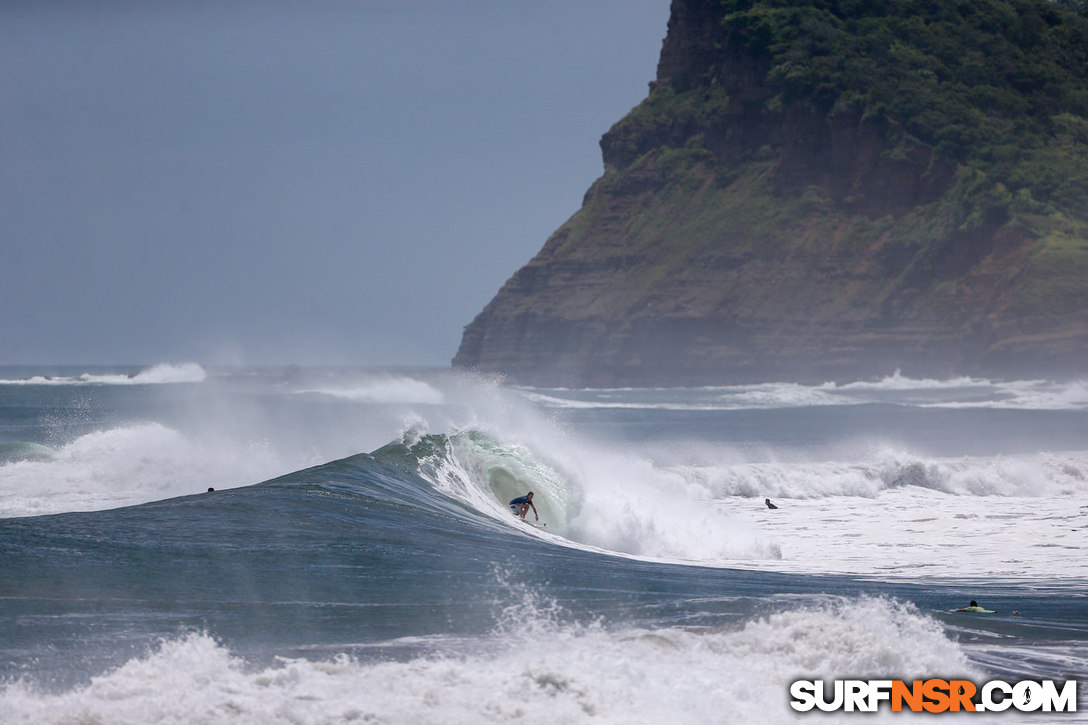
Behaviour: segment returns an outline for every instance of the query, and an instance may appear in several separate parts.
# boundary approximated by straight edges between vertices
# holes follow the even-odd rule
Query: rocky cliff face
[[[775,3],[674,0],[655,82],[647,99],[605,134],[601,142],[606,171],[587,193],[583,206],[467,327],[453,366],[502,373],[515,382],[540,385],[693,385],[781,379],[856,379],[903,370],[905,374],[1072,375],[1088,370],[1088,207],[1083,196],[1034,179],[1053,176],[1088,190],[1088,171],[1065,171],[1088,159],[1088,89],[1083,107],[1048,108],[1036,96],[1031,141],[1009,150],[1017,128],[1004,110],[985,110],[990,86],[929,64],[926,76],[908,68],[882,101],[879,86],[864,80],[864,68],[907,54],[914,65],[924,62],[898,48],[903,32],[891,32],[885,48],[870,31],[880,23],[908,22],[917,12],[898,3],[815,3],[807,10],[775,8]],[[1073,44],[1088,40],[1078,16],[1050,10],[1055,4],[1025,0],[1017,10],[1040,15],[1039,37],[1060,28]],[[981,141],[955,134],[961,106],[1005,145],[978,150]],[[811,80],[804,75],[826,56],[811,38],[825,37],[843,72]],[[912,111],[901,89],[920,78],[920,93],[950,93]],[[864,4],[874,14],[867,25],[850,13]],[[933,108],[946,109],[946,124],[932,121]]]

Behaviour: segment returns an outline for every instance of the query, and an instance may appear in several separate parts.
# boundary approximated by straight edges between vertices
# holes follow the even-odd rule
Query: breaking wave
[[[84,373],[73,376],[52,376],[36,375],[28,378],[0,380],[0,384],[9,385],[142,385],[192,383],[203,382],[207,377],[207,373],[203,367],[195,362],[181,364],[159,364],[132,374],[106,374]]]
[[[813,385],[786,382],[684,389],[521,389],[523,395],[532,402],[546,407],[577,410],[595,409],[700,411],[705,410],[739,411],[878,404],[920,407],[977,408],[1028,410],[1088,410],[1088,382],[1080,380],[1058,382],[1042,380],[998,381],[981,378],[962,377],[943,380],[909,378],[898,372],[879,380],[844,383],[829,382]]]
[[[677,628],[610,630],[600,626],[561,624],[553,606],[530,601],[509,612],[519,626],[508,630],[502,625],[473,651],[457,653],[455,642],[434,642],[436,653],[402,660],[368,661],[342,654],[320,661],[280,656],[272,665],[255,665],[206,633],[195,633],[160,642],[154,650],[65,693],[44,693],[33,682],[17,681],[0,688],[0,704],[9,723],[124,722],[228,723],[370,722],[443,723],[717,722],[726,714],[737,722],[808,720],[791,712],[784,694],[797,676],[834,678],[858,675],[908,679],[941,675],[976,679],[982,674],[969,664],[963,651],[937,624],[911,606],[880,598],[832,599],[825,604],[787,609],[748,621],[743,626],[705,630]]]

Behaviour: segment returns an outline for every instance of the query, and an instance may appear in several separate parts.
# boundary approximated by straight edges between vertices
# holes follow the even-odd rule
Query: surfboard
[[[528,521],[524,519],[518,519],[527,525],[537,528],[546,528],[546,523],[532,522]]]

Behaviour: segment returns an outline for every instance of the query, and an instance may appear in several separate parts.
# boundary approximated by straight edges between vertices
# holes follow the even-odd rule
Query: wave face
[[[655,463],[621,450],[588,449],[571,440],[550,442],[545,450],[562,456],[552,460],[521,444],[501,443],[479,431],[424,435],[412,430],[403,442],[385,447],[378,454],[395,456],[434,488],[489,518],[508,520],[505,502],[532,489],[547,535],[558,537],[561,545],[655,560],[795,571],[821,571],[888,576],[900,575],[959,576],[966,558],[977,575],[1031,577],[1041,572],[1064,578],[1088,578],[1088,563],[1071,559],[1055,569],[1054,550],[1076,550],[1083,510],[1076,502],[1088,500],[1088,452],[1073,452],[991,457],[936,458],[884,448],[866,453],[866,459],[828,461],[792,460],[701,465]],[[773,497],[780,507],[771,513],[762,502]],[[1033,531],[1030,542],[1009,521]]]
[[[899,377],[825,390],[854,400],[830,405],[789,384],[762,386],[743,409],[692,406],[721,390],[527,391],[446,372],[287,370],[206,371],[206,379],[189,385],[0,384],[0,712],[11,722],[309,722],[365,719],[403,722],[714,721],[725,711],[744,721],[788,721],[788,683],[800,677],[1081,677],[1088,657],[1082,538],[1088,487],[1088,415],[1075,407],[975,406],[996,394],[990,381],[910,381]],[[542,528],[511,517],[506,502],[533,489]],[[971,619],[950,612],[974,598],[999,614]],[[769,405],[781,386],[794,403]],[[1003,383],[1038,393],[1043,383]],[[37,370],[2,378],[31,381]]]

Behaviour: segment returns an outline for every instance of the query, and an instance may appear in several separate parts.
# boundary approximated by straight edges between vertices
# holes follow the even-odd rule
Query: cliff
[[[688,385],[774,380],[854,379],[892,373],[935,376],[958,374],[1068,376],[1088,372],[1088,25],[1080,3],[1039,0],[928,0],[815,0],[811,2],[674,0],[657,74],[647,98],[601,138],[605,173],[585,194],[584,204],[466,328],[453,366],[503,373],[513,382],[540,385]]]

